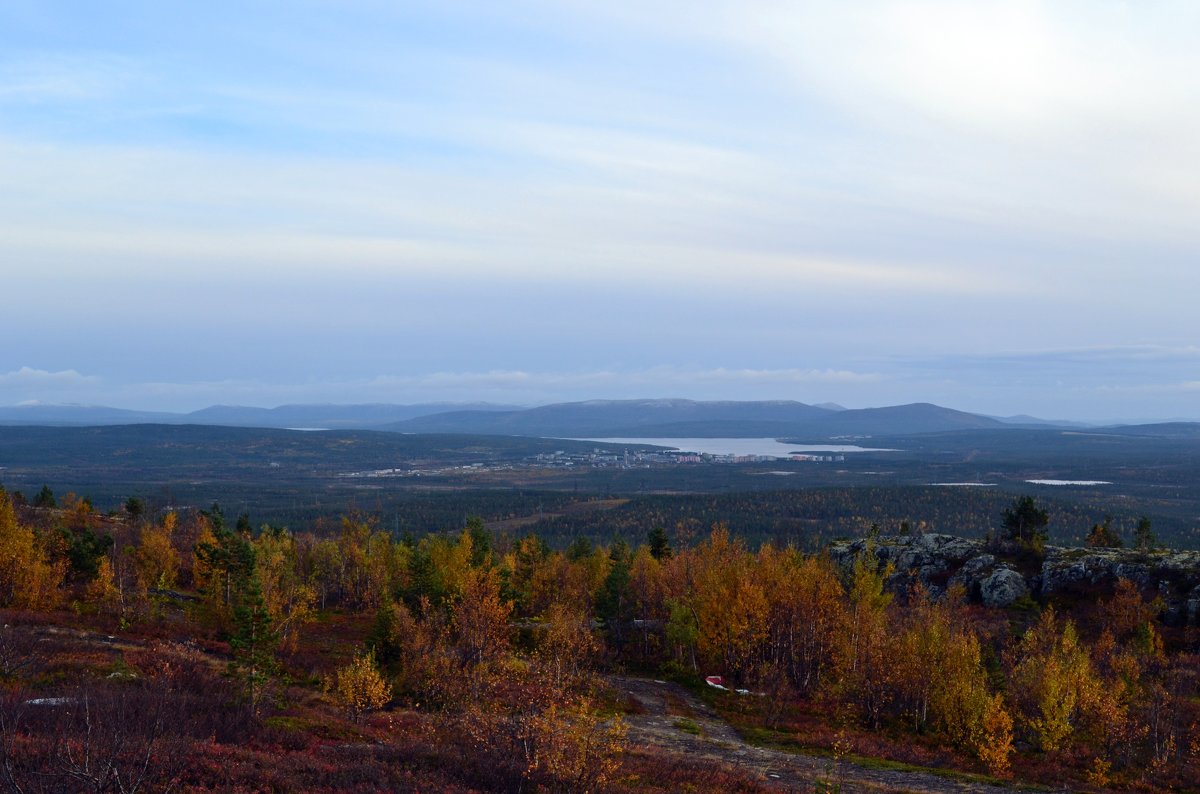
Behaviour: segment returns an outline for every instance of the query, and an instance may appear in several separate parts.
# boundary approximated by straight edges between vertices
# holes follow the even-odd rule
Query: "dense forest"
[[[997,518],[1015,495],[990,488],[904,486],[900,487],[812,488],[714,494],[635,496],[612,510],[587,512],[547,518],[531,525],[530,529],[559,547],[582,535],[600,543],[620,538],[632,544],[658,526],[684,539],[702,537],[715,524],[724,523],[737,528],[737,535],[754,544],[769,541],[813,551],[823,548],[830,540],[863,536],[874,527],[884,532],[916,531],[939,532],[979,538],[994,529]],[[1115,532],[1130,536],[1141,514],[1128,504],[1102,502],[1098,505],[1058,499],[1043,499],[1050,512],[1049,541],[1061,545],[1082,545],[1093,525],[1108,516]],[[1197,540],[1193,524],[1168,520],[1155,521],[1159,539],[1172,546],[1195,547]]]
[[[745,736],[766,745],[890,757],[999,778],[1142,790],[1194,787],[1200,776],[1200,665],[1195,630],[1160,625],[1155,595],[1125,582],[1065,613],[1027,599],[1008,610],[984,610],[956,591],[937,599],[919,587],[897,594],[884,587],[889,572],[868,550],[846,569],[784,541],[754,545],[725,525],[685,535],[653,527],[634,543],[619,537],[602,546],[582,537],[556,550],[535,534],[492,533],[476,518],[457,531],[399,538],[364,514],[347,516],[336,525],[296,531],[226,518],[221,509],[152,515],[134,498],[113,516],[99,516],[85,500],[42,493],[37,507],[0,495],[0,680],[0,781],[13,790],[237,789],[664,790],[719,788],[758,790],[754,777],[715,765],[679,763],[625,739],[631,706],[612,688],[612,677],[639,671],[697,685],[703,674],[721,674],[729,690],[709,697]]]

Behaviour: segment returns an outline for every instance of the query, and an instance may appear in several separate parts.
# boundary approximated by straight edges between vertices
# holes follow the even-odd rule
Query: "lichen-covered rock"
[[[999,608],[1007,607],[1017,600],[1029,593],[1029,589],[1023,576],[1017,571],[1007,567],[1001,567],[992,572],[989,576],[980,582],[980,599],[985,606]]]
[[[981,583],[992,574],[996,566],[996,557],[992,554],[985,553],[968,559],[948,581],[948,587],[961,586],[969,598],[976,601],[981,600]]]
[[[837,542],[830,547],[830,555],[841,565],[848,565],[871,543],[880,562],[892,562],[898,571],[927,568],[940,571],[958,567],[966,560],[981,553],[983,546],[982,542],[944,534],[924,534],[911,536],[884,536],[873,542],[864,539]]]
[[[1052,547],[1048,549],[1041,573],[1041,593],[1045,595],[1069,592],[1083,588],[1107,587],[1115,584],[1118,579],[1128,579],[1143,589],[1163,587],[1174,597],[1182,596],[1200,585],[1200,552],[1180,551],[1159,551],[1149,552],[1132,549],[1068,549]]]
[[[995,556],[991,554],[982,554],[966,561],[960,570],[958,575],[967,576],[976,576],[985,572],[989,571],[995,566],[996,560]]]
[[[1132,557],[1130,550],[1112,549],[1068,549],[1049,547],[1041,570],[1041,585],[1043,593],[1065,592],[1082,586],[1091,587],[1115,583],[1118,578],[1128,578],[1143,589],[1153,585],[1149,567],[1139,559]]]
[[[983,554],[983,542],[940,533],[908,536],[885,536],[873,541],[862,539],[835,543],[830,548],[830,557],[844,570],[849,570],[854,560],[870,545],[881,565],[892,564],[893,571],[887,582],[888,590],[898,594],[904,594],[909,586],[919,581],[935,596],[939,596],[966,562]]]
[[[1172,624],[1200,625],[1200,551],[1149,551],[1130,549],[1047,547],[1040,570],[1025,576],[1006,560],[1006,554],[985,547],[983,541],[941,534],[927,534],[914,536],[884,536],[870,543],[881,565],[890,563],[895,567],[886,585],[893,592],[902,595],[913,582],[921,581],[935,596],[956,585],[962,585],[970,598],[990,606],[1007,606],[1027,593],[1039,598],[1055,595],[1093,596],[1110,591],[1119,579],[1128,579],[1144,591],[1157,590],[1166,606],[1162,618]],[[868,546],[867,539],[835,543],[830,549],[831,558],[846,571]]]

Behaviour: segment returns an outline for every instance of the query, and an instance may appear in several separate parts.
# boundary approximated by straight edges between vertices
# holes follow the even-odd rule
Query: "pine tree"
[[[1049,523],[1049,513],[1039,507],[1031,496],[1023,496],[1014,501],[1013,505],[1005,510],[1003,516],[1003,527],[1006,538],[1016,541],[1022,545],[1040,552],[1044,547],[1048,539],[1047,527]]]
[[[1134,531],[1135,547],[1141,550],[1149,550],[1154,548],[1157,544],[1157,540],[1153,532],[1150,518],[1146,516],[1141,516],[1138,521]]]
[[[237,593],[236,603],[233,610],[233,629],[230,640],[233,658],[229,667],[229,673],[241,682],[246,699],[253,713],[258,713],[263,694],[276,669],[274,653],[279,640],[266,607],[257,575],[252,574]]]
[[[632,619],[633,603],[630,590],[631,566],[631,552],[627,544],[619,538],[612,546],[609,555],[609,568],[596,599],[596,616],[605,623],[610,641],[619,647],[625,642],[625,624]]]
[[[43,508],[52,508],[57,506],[57,502],[53,492],[48,485],[44,485],[34,498],[33,502],[33,506]]]
[[[492,555],[491,537],[482,518],[478,516],[471,516],[467,518],[465,529],[469,532],[472,542],[471,567],[482,567],[491,563]]]
[[[671,558],[673,553],[665,528],[661,526],[655,526],[648,534],[647,541],[649,545],[651,554],[655,559],[660,561]]]

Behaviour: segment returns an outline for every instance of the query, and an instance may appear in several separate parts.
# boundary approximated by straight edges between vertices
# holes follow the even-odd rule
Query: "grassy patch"
[[[366,741],[364,735],[350,726],[326,719],[292,715],[279,715],[270,717],[263,721],[264,726],[287,733],[294,733],[306,735],[323,741],[353,742]]]
[[[685,732],[699,737],[703,733],[700,725],[690,718],[683,717],[678,719],[673,723],[673,727]]]
[[[598,691],[596,708],[605,718],[633,714],[643,714],[646,710],[636,698],[619,691],[610,686],[604,686]]]

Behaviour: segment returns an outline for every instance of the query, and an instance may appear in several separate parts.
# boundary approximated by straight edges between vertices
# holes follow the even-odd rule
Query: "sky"
[[[172,410],[227,404],[479,401],[525,404],[596,398],[790,399],[865,407],[924,401],[991,414],[1086,420],[1200,418],[1200,125],[1200,4],[1184,1],[825,2],[624,0],[163,2],[4,0],[0,15],[0,406],[33,401]]]

